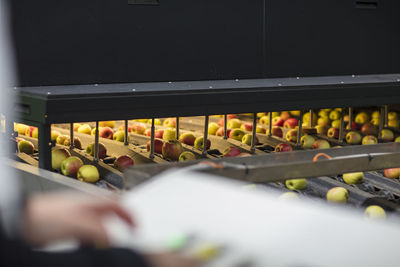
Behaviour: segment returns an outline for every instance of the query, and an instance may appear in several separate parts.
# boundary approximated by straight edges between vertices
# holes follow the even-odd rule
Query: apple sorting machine
[[[374,106],[380,110],[379,132],[387,126],[388,110],[395,110],[400,102],[400,6],[399,0],[327,1],[316,0],[302,1],[276,0],[196,0],[190,1],[164,0],[64,1],[39,0],[35,1],[10,1],[13,40],[16,54],[18,82],[15,86],[16,100],[14,104],[15,121],[38,127],[40,133],[36,142],[39,149],[38,158],[32,159],[20,154],[19,159],[44,170],[39,174],[20,164],[13,165],[27,175],[41,176],[56,184],[53,178],[60,175],[45,170],[51,170],[51,124],[65,124],[60,129],[72,137],[80,133],[74,133],[72,122],[94,122],[98,130],[99,121],[120,120],[125,128],[125,142],[117,144],[111,140],[105,140],[95,131],[95,143],[103,142],[117,153],[132,153],[142,164],[126,170],[124,179],[114,187],[128,188],[168,168],[186,166],[194,163],[153,164],[166,161],[154,155],[154,135],[157,125],[152,121],[150,138],[132,134],[128,141],[128,120],[135,119],[177,117],[177,132],[195,128],[208,139],[208,126],[213,114],[227,114],[252,113],[248,118],[253,124],[251,145],[240,145],[227,138],[227,129],[218,142],[228,142],[256,155],[248,158],[222,158],[206,149],[193,151],[221,167],[204,171],[256,183],[279,182],[271,186],[281,187],[280,182],[292,178],[309,177],[313,188],[309,193],[316,196],[334,185],[344,185],[339,174],[346,172],[379,170],[398,166],[400,155],[400,144],[386,143],[370,146],[351,146],[323,150],[332,160],[312,161],[317,152],[312,150],[283,153],[271,153],[271,146],[283,141],[268,134],[262,136],[256,132],[257,112],[300,110],[297,146],[301,138],[303,123],[303,111],[324,108],[341,108],[340,134],[334,144],[344,146],[344,114],[348,113],[351,126],[355,109]],[[367,172],[365,178],[369,183],[363,187],[348,186],[354,204],[378,203],[393,211],[399,210],[400,182],[380,178],[378,174]],[[98,148],[92,160],[105,172],[115,173],[114,169],[98,158]],[[137,145],[144,145],[149,139],[151,144],[149,153],[143,153]],[[75,180],[63,177],[63,186],[73,182],[72,188],[78,187]],[[7,119],[7,134],[15,136],[11,121]],[[85,156],[71,144],[70,150],[81,156]],[[184,119],[190,116],[204,116],[204,122],[198,118]],[[79,136],[85,143],[90,136]],[[260,139],[261,145],[255,143],[256,136]]]

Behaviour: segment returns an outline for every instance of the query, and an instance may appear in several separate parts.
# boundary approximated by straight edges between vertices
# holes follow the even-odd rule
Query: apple
[[[225,128],[221,127],[217,130],[216,135],[217,136],[224,136],[224,129]],[[231,130],[232,129],[227,129],[227,136],[229,137]]]
[[[272,126],[278,126],[282,127],[284,123],[284,120],[283,119],[279,117],[276,117],[272,119]]]
[[[208,134],[211,135],[216,135],[217,130],[219,129],[219,125],[217,123],[213,122],[211,123],[209,123],[208,128]]]
[[[225,149],[223,153],[223,157],[235,157],[240,155],[241,153],[241,151],[236,147],[230,146]]]
[[[62,174],[67,176],[74,177],[77,175],[78,171],[83,164],[82,160],[78,157],[74,156],[73,156],[66,158],[61,164],[61,170]]]
[[[266,129],[261,126],[257,125],[256,129],[256,133],[266,134],[264,133],[266,133]]]
[[[15,124],[14,131],[18,132],[19,135],[25,135],[27,131],[28,128],[29,130],[29,126],[28,126],[24,124]]]
[[[99,135],[100,137],[108,139],[113,140],[113,136],[114,132],[113,131],[110,127],[106,126],[107,127],[103,127],[99,128]]]
[[[155,130],[154,136],[155,138],[159,138],[162,139],[163,137],[164,129],[159,129]],[[148,129],[147,128],[145,132],[144,135],[149,136],[151,136],[151,128]]]
[[[389,120],[388,123],[388,127],[395,128],[395,129],[399,129],[399,122],[396,118],[396,120]]]
[[[227,114],[227,119],[229,120],[235,118],[236,118],[236,114]]]
[[[291,146],[289,144],[283,143],[281,143],[276,146],[274,151],[277,152],[289,152],[293,150]]]
[[[33,137],[32,135],[34,130],[38,128],[32,126],[28,126],[26,129],[25,135],[29,137]]]
[[[340,128],[341,120],[335,120],[331,122],[331,126],[335,128]]]
[[[349,122],[350,120],[350,116],[348,115],[344,115],[343,119],[345,123],[346,122]]]
[[[360,125],[356,123],[353,121],[351,125],[352,125],[352,130],[356,130],[356,131],[361,129]],[[347,124],[346,129],[350,130],[350,124]]]
[[[364,135],[376,135],[378,134],[378,130],[373,124],[369,123],[365,123],[361,128],[361,133]]]
[[[280,112],[272,112],[272,118],[279,117],[280,117]]]
[[[17,142],[18,143],[22,141],[25,141],[25,139],[20,137],[17,137],[15,138]]]
[[[400,168],[389,168],[384,170],[384,175],[386,178],[395,179],[400,177]]]
[[[247,145],[251,145],[252,138],[252,134],[245,134],[242,138],[242,143]],[[257,137],[256,136],[255,143],[256,144],[260,143],[259,142]]]
[[[346,142],[349,144],[355,145],[360,144],[362,138],[360,134],[360,133],[353,131],[351,131],[346,134]]]
[[[338,128],[331,127],[328,131],[327,134],[328,137],[333,138],[338,138],[339,136],[339,132],[340,132]]]
[[[319,111],[318,114],[319,117],[325,117],[329,118],[329,116],[330,110],[325,110],[323,109]]]
[[[62,145],[64,145],[65,141],[68,137],[69,136],[63,135],[59,135],[56,140],[56,143]]]
[[[303,122],[306,122],[307,124],[308,126],[310,122],[311,117],[310,119],[311,114],[312,113],[308,112],[304,114],[303,117]],[[317,118],[318,119],[317,115],[314,111],[313,113],[313,124],[314,126],[317,122]]]
[[[165,128],[162,139],[167,140],[165,141],[172,140],[176,140],[176,129],[172,128],[167,128],[166,130]]]
[[[297,125],[298,127],[298,122],[296,118],[291,118],[287,119],[284,123],[284,128],[290,128],[292,129],[296,127]]]
[[[397,138],[393,141],[396,142],[400,142],[400,136],[396,137]]]
[[[378,127],[380,123],[380,119],[378,118],[372,118],[370,122],[372,124],[377,127]]]
[[[179,140],[182,143],[193,146],[195,142],[196,138],[193,134],[194,133],[186,132],[188,133],[184,133],[180,135]]]
[[[160,139],[154,139],[154,152],[160,154],[162,154],[162,149],[164,142]],[[147,151],[150,151],[151,147],[150,148],[151,144],[151,140],[149,140],[146,145]]]
[[[329,119],[333,121],[334,120],[339,120],[341,116],[341,111],[334,109],[336,110],[332,110],[329,114]]]
[[[38,129],[36,126],[32,132],[31,137],[34,138],[38,138]]]
[[[232,119],[230,120],[229,120],[227,124],[227,128],[232,129],[240,128],[242,124],[242,122],[238,119]]]
[[[253,125],[250,123],[243,123],[240,128],[241,129],[245,131],[252,131],[253,129]]]
[[[168,119],[164,120],[163,125],[165,127],[176,127],[176,118],[166,118]]]
[[[130,166],[132,166],[134,165],[134,161],[131,156],[127,155],[121,155],[123,156],[119,156],[114,162],[114,167],[120,171],[122,172],[124,169]]]
[[[313,149],[325,149],[330,148],[330,145],[328,141],[321,139],[319,139],[315,141],[312,146]]]
[[[82,145],[80,139],[78,137],[74,137],[74,147],[78,149],[82,149]],[[67,137],[64,142],[64,146],[70,146],[71,142],[70,137]]]
[[[243,152],[245,153],[241,153],[237,156],[240,157],[249,157],[253,156],[249,153],[247,153]]]
[[[154,125],[162,125],[162,124],[160,119],[154,119]],[[148,119],[147,122],[147,124],[152,124],[152,119]]]
[[[259,121],[260,124],[269,125],[269,116],[262,116]]]
[[[341,203],[347,203],[349,197],[349,193],[348,190],[342,187],[334,187],[328,191],[326,197],[328,202]]]
[[[132,131],[137,134],[142,135],[143,135],[147,127],[146,126],[144,123],[135,123],[132,127]]]
[[[293,129],[289,131],[286,134],[286,139],[287,141],[296,143],[297,139],[298,131],[297,129]]]
[[[81,125],[80,123],[73,123],[73,129],[74,131],[78,131],[78,130]]]
[[[119,141],[120,142],[124,142],[125,138],[125,131],[118,130],[118,131],[113,134],[113,140]],[[129,134],[128,136],[128,142],[129,140]]]
[[[298,200],[299,198],[297,194],[293,192],[286,192],[284,193],[279,196],[279,200],[282,201],[289,201]]]
[[[136,120],[132,120],[135,122],[147,123],[149,119],[134,119]]]
[[[307,181],[305,180],[307,179],[289,179],[291,180],[286,180],[285,184],[288,189],[291,190],[302,190],[306,188]]]
[[[196,138],[194,142],[194,147],[200,150],[203,150],[204,144],[204,137],[202,136],[200,136]],[[210,149],[211,143],[212,142],[208,139],[207,138],[206,146],[206,150]]]
[[[85,182],[92,183],[94,183],[98,181],[100,177],[100,175],[97,168],[95,166],[91,165],[83,165],[83,166],[79,168],[77,175],[78,180]]]
[[[91,135],[94,136],[95,136],[96,130],[96,128],[93,128],[91,131]],[[102,127],[99,127],[99,133],[100,131]]]
[[[78,132],[81,133],[90,135],[91,134],[91,130],[92,130],[90,126],[88,124],[84,124],[82,125],[78,128]]]
[[[318,134],[322,135],[326,135],[328,130],[328,128],[329,127],[325,126],[318,125],[314,127],[317,131]]]
[[[362,112],[358,113],[355,117],[354,122],[358,124],[364,124],[371,120],[370,119],[369,115],[365,112]]]
[[[290,113],[288,111],[285,111],[281,112],[280,118],[284,120],[285,121],[291,117]]]
[[[352,173],[347,173],[343,174],[343,179],[346,184],[358,184],[362,183],[362,182],[364,178],[364,173],[362,172],[354,172]]]
[[[364,145],[377,144],[378,142],[377,138],[375,136],[371,135],[366,135],[368,136],[364,136],[362,139],[362,145]]]
[[[107,154],[107,150],[104,144],[100,143],[99,142],[98,151],[99,159],[101,159],[105,158]],[[92,143],[88,145],[86,149],[86,153],[94,157],[95,149],[95,143]]]
[[[125,130],[125,124],[123,124],[117,129],[120,130]],[[133,131],[132,126],[128,125],[128,132],[132,132]]]
[[[278,137],[282,138],[283,136],[283,130],[280,128],[282,127],[274,126],[271,129],[272,135]],[[269,128],[266,133],[267,134],[269,134]]]
[[[30,141],[22,140],[18,142],[18,149],[20,153],[33,154],[34,152],[34,146]]]
[[[317,124],[320,126],[329,126],[331,123],[328,117],[322,117],[318,119]]]
[[[241,141],[243,137],[245,134],[246,133],[242,130],[237,128],[233,129],[232,129],[229,135],[229,138],[231,138],[238,141]]]
[[[377,110],[373,112],[371,116],[371,118],[375,118],[380,119],[380,111]]]
[[[265,117],[263,116],[267,116],[267,112],[258,112],[257,115],[258,118]]]
[[[53,130],[51,132],[51,141],[56,141],[57,138],[60,134],[61,136],[61,133],[57,131]]]
[[[222,127],[224,126],[224,119],[223,118],[219,120],[217,124]]]
[[[177,161],[178,160],[180,155],[183,151],[183,148],[180,142],[176,140],[169,140],[163,144],[162,149],[162,154],[164,158],[169,160],[173,160]]]
[[[181,153],[179,157],[178,161],[183,162],[183,161],[196,160],[196,158],[195,154],[189,151],[184,151],[186,152]]]
[[[394,132],[389,129],[382,129],[381,134],[381,136],[382,140],[387,141],[393,141],[394,137]]]
[[[305,135],[301,138],[301,146],[306,149],[308,149],[312,148],[313,145],[315,141],[315,138],[312,136],[307,134]]]
[[[388,120],[397,120],[398,118],[398,114],[395,112],[389,112],[388,115]]]
[[[381,207],[377,205],[371,205],[367,207],[364,212],[366,218],[367,217],[369,219],[380,219],[378,220],[386,219],[386,215],[385,210]]]
[[[66,149],[64,148],[53,148],[52,151],[52,169],[56,170],[60,170],[61,169],[61,165],[64,160],[71,156],[70,152]]]
[[[293,111],[289,111],[292,116],[294,116],[299,117],[301,113],[301,111],[299,110],[295,110]]]
[[[99,124],[99,128],[102,127],[106,127],[115,128],[115,126],[116,122],[114,121],[100,121]]]

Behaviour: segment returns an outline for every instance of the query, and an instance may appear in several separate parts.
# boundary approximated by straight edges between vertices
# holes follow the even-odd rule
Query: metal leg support
[[[50,170],[51,170],[52,166],[51,161],[51,146],[52,148],[51,139],[51,129],[50,124],[41,124],[38,128],[39,133],[38,134],[39,159],[39,167],[43,169]]]
[[[206,114],[205,119],[204,133],[203,142],[203,149],[202,153],[203,157],[206,157],[207,153],[207,146],[208,132],[209,116],[207,115]]]
[[[97,162],[99,161],[99,123],[100,122],[96,121],[95,137],[94,152],[94,161]]]

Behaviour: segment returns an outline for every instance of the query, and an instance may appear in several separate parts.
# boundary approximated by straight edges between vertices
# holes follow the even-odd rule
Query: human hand
[[[181,254],[178,252],[167,252],[163,253],[147,254],[144,255],[147,260],[147,261],[151,267],[199,267],[201,266],[199,261],[197,261],[192,258],[186,257]]]
[[[121,207],[117,201],[117,197],[110,199],[92,196],[81,193],[66,192],[62,193],[53,193],[34,196],[28,200],[23,228],[23,235],[30,244],[37,245],[43,245],[50,242],[66,239],[75,239],[83,243],[94,244],[102,246],[109,244],[106,232],[103,225],[103,218],[111,214],[115,214],[128,224],[133,227],[134,225],[133,221],[129,214]]]

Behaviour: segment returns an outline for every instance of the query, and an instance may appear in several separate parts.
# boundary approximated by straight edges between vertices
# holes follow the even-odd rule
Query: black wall
[[[147,81],[196,80],[248,78],[308,76],[352,74],[400,73],[400,0],[379,0],[377,7],[361,5],[358,9],[355,1],[347,0],[159,0],[159,5],[130,5],[131,0],[10,0],[20,84],[25,86],[42,85],[111,83]]]

